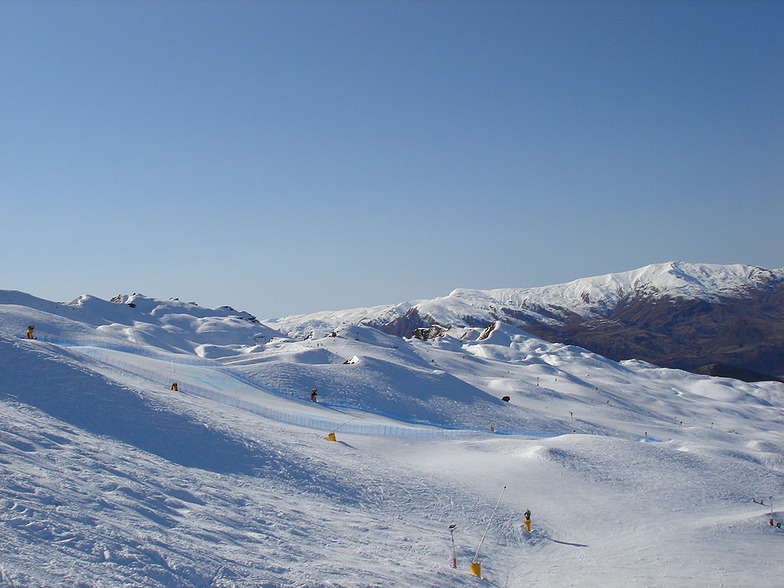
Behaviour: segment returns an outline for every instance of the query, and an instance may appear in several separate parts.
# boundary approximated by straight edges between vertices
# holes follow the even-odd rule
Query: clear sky
[[[772,1],[417,1],[73,1],[1,0],[0,5],[0,286],[63,302],[85,293],[105,298],[134,291],[158,298],[177,297],[211,307],[227,304],[266,319],[287,314],[375,305],[446,295],[454,288],[535,287],[672,260],[784,267],[784,2]]]

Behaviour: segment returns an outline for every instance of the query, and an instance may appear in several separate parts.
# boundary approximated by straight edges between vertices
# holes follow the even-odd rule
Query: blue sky
[[[475,2],[219,1],[54,2],[5,0],[0,5],[0,265],[0,288],[22,290],[50,300],[69,300],[84,292],[104,298],[135,291],[159,298],[177,297],[211,307],[227,304],[263,317],[391,303],[445,295],[455,288],[535,287],[672,260],[783,267],[784,256],[784,2],[710,2]]]

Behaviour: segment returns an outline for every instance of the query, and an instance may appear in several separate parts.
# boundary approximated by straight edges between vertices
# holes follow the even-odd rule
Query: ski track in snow
[[[358,326],[347,336],[275,341],[269,331],[265,346],[231,339],[231,325],[252,336],[254,324],[223,309],[217,319],[201,308],[136,299],[144,313],[87,298],[74,309],[7,292],[0,320],[0,586],[285,587],[494,586],[779,586],[784,568],[778,554],[784,534],[766,523],[770,512],[779,515],[784,472],[784,385],[708,378],[634,362],[614,363],[574,347],[549,344],[500,326],[487,340],[405,341]],[[19,332],[33,316],[45,340],[20,341]],[[479,554],[484,580],[467,572],[486,528],[489,532]],[[452,569],[449,524],[455,524],[458,569]],[[533,533],[522,531],[522,511],[532,509]],[[503,486],[508,488],[489,527],[488,520]],[[320,404],[306,400],[311,387],[319,388]],[[208,346],[216,360],[197,357]],[[173,379],[181,384],[181,393],[168,389]],[[324,438],[336,429],[337,442]]]

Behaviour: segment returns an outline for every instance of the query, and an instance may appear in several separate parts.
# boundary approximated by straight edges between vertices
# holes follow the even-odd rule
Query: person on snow
[[[30,325],[27,330],[26,335],[27,335],[27,339],[35,339],[34,335],[33,334],[35,327],[34,325]]]
[[[313,389],[312,390],[310,396],[311,401],[316,402],[317,402],[317,389],[315,388]]]
[[[171,390],[174,391],[178,391],[178,386],[177,382],[174,382],[171,387]]]

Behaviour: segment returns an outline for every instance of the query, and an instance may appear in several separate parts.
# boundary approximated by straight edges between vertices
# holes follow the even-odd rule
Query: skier
[[[524,514],[524,521],[525,527],[527,532],[531,533],[531,511],[527,509]]]
[[[178,391],[178,386],[177,382],[174,382],[171,387],[171,390],[174,391]]]
[[[316,402],[317,402],[317,389],[315,388],[313,389],[312,390],[310,396],[311,401]]]
[[[26,333],[27,339],[35,339],[33,332],[35,328],[35,326],[31,324],[28,328]]]

